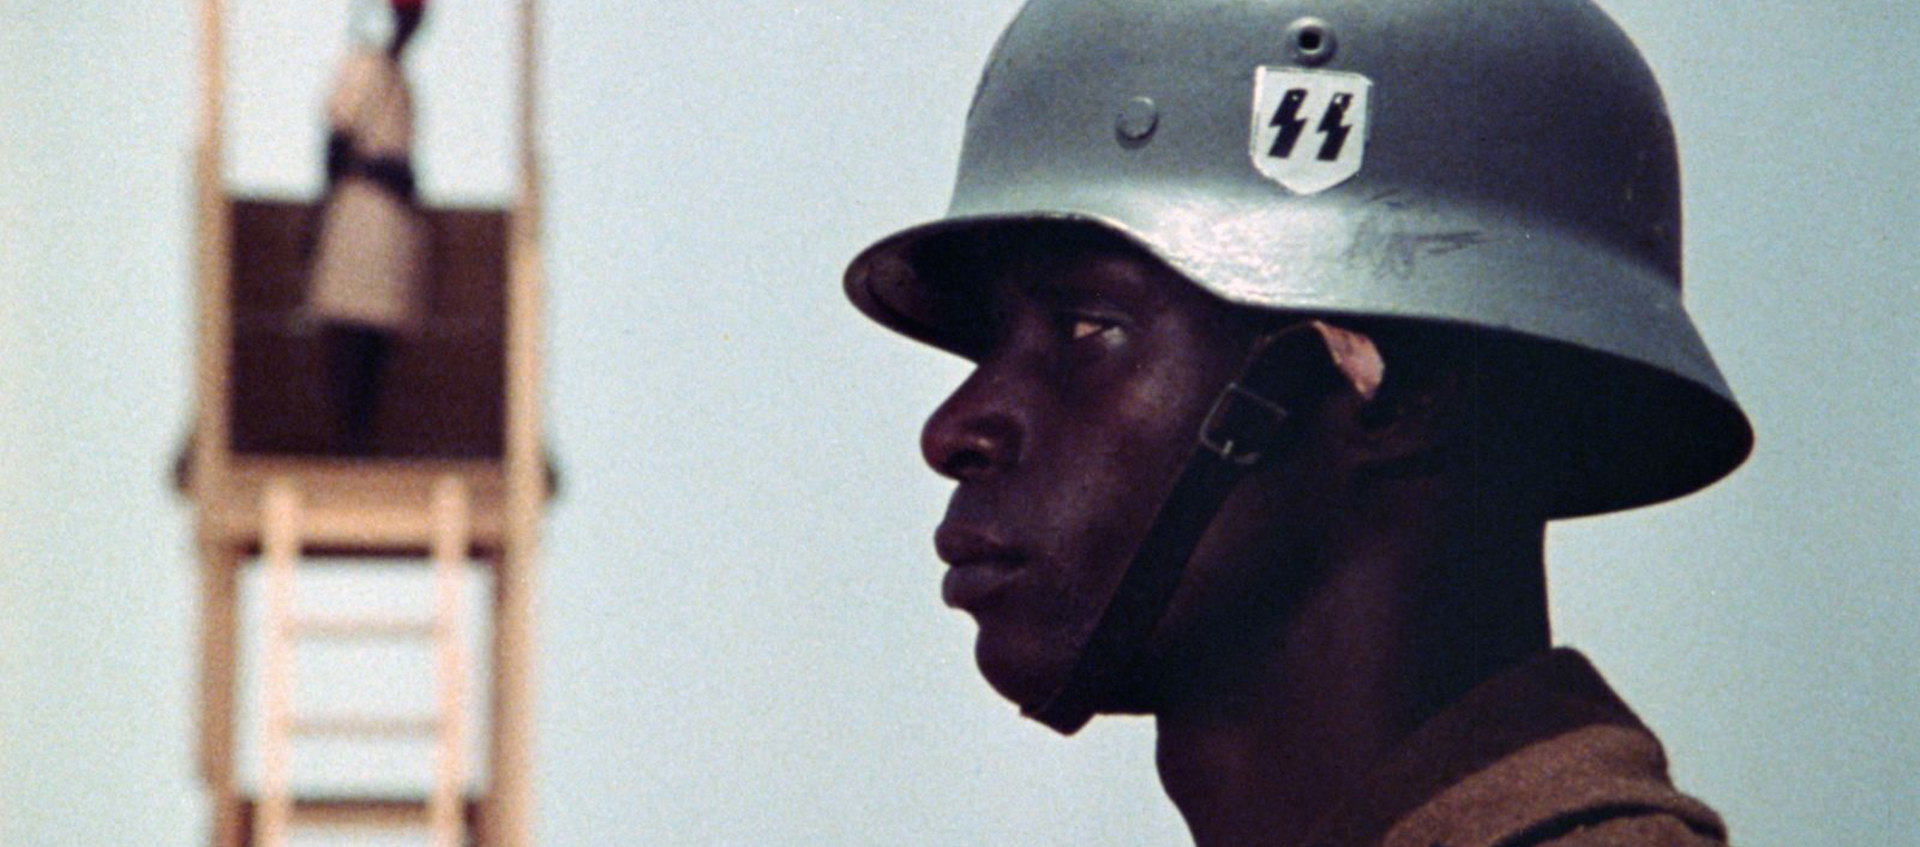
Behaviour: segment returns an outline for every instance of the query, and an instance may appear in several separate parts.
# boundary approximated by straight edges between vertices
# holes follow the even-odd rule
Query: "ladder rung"
[[[397,718],[354,716],[341,716],[296,720],[289,729],[292,735],[310,737],[411,738],[433,736],[438,728],[438,720],[434,718]]]
[[[304,828],[347,828],[418,829],[428,825],[429,804],[416,800],[392,800],[296,799],[292,807],[292,824]]]
[[[289,635],[300,638],[323,640],[397,640],[430,638],[436,633],[436,625],[432,620],[400,617],[387,618],[367,617],[352,617],[330,618],[316,617],[293,620],[289,626]]]
[[[346,547],[383,546],[426,547],[432,543],[434,526],[429,515],[417,508],[337,507],[310,507],[302,516],[302,543],[311,547],[342,546]]]

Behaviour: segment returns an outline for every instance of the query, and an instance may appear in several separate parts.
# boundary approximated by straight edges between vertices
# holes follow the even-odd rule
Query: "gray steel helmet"
[[[1554,513],[1565,516],[1621,509],[1685,495],[1730,473],[1749,453],[1752,431],[1681,305],[1678,165],[1670,120],[1652,72],[1617,25],[1586,0],[1029,0],[994,49],[972,107],[949,216],[884,238],[855,258],[844,279],[849,297],[868,316],[911,337],[956,350],[951,291],[919,267],[923,245],[952,233],[1046,221],[1078,221],[1115,232],[1226,301],[1261,309],[1436,322],[1537,340],[1542,353],[1585,363],[1594,401],[1566,424],[1577,436]]]

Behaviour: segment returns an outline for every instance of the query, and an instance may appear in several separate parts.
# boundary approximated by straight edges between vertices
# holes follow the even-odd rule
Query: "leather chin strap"
[[[1286,454],[1301,440],[1309,413],[1344,385],[1370,398],[1380,382],[1379,357],[1365,337],[1316,321],[1304,321],[1261,337],[1254,344],[1238,377],[1222,391],[1201,427],[1196,446],[1084,644],[1072,669],[1059,687],[1041,705],[1023,708],[1023,714],[1067,736],[1077,732],[1137,674],[1140,656],[1151,633],[1168,610],[1187,563],[1222,504],[1242,477]]]

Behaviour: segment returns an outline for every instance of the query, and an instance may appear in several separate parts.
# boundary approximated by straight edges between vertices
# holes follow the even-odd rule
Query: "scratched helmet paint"
[[[1254,308],[1439,322],[1540,340],[1539,351],[1575,350],[1610,386],[1567,426],[1580,429],[1587,458],[1568,470],[1555,511],[1563,516],[1608,511],[1681,496],[1723,477],[1748,455],[1752,432],[1681,304],[1678,166],[1671,124],[1657,84],[1634,46],[1603,12],[1585,0],[1029,0],[994,49],[972,106],[949,216],[884,238],[857,257],[846,273],[846,292],[866,315],[911,337],[955,350],[953,293],[919,270],[921,247],[950,233],[1044,221],[1078,221],[1115,231],[1222,299]]]

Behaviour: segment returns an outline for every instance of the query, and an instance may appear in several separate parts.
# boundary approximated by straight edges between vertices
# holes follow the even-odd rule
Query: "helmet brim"
[[[1704,360],[1704,364],[1678,368],[1673,361],[1651,362],[1601,348],[1563,341],[1564,330],[1530,332],[1524,327],[1494,327],[1437,314],[1384,310],[1340,302],[1248,302],[1199,281],[1177,256],[1114,218],[1083,212],[1033,211],[952,216],[902,230],[873,243],[851,262],[842,280],[848,297],[865,316],[902,335],[962,356],[975,356],[968,343],[979,335],[960,323],[979,315],[973,287],[945,284],[922,267],[924,246],[946,237],[981,234],[994,229],[1042,226],[1089,226],[1119,237],[1225,300],[1252,308],[1325,316],[1418,321],[1518,339],[1530,362],[1579,387],[1582,399],[1565,422],[1565,455],[1556,457],[1556,493],[1549,515],[1556,518],[1580,517],[1649,505],[1688,495],[1730,474],[1751,454],[1752,427],[1699,344],[1681,358]],[[1684,318],[1675,295],[1672,310]]]

